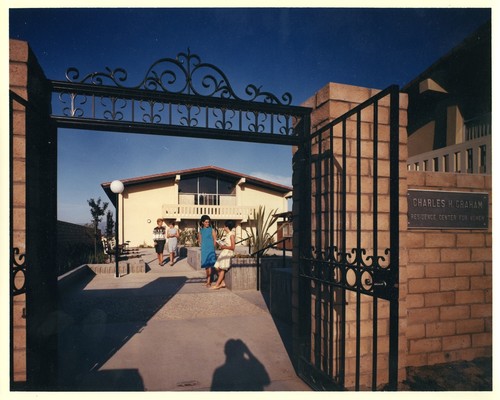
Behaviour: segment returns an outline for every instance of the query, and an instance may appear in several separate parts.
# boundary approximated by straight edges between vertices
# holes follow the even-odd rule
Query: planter
[[[231,290],[257,290],[257,259],[249,257],[233,257],[231,263],[231,267],[227,273],[225,279],[227,287]],[[270,275],[272,270],[285,268],[291,266],[291,258],[287,257],[285,260],[285,265],[283,265],[283,257],[264,257],[260,259],[260,290],[263,292],[270,292]]]
[[[252,257],[243,257],[240,255],[231,259],[231,267],[226,274],[225,280],[227,288],[234,291],[243,290],[257,290],[257,259]],[[283,258],[280,256],[272,256],[270,257],[262,257],[260,260],[260,290],[268,293],[270,290],[270,275],[272,270],[286,268],[290,267],[291,263],[291,257],[285,257],[285,265],[283,265]],[[198,247],[186,247],[187,259],[189,265],[196,270],[201,270],[201,249]]]
[[[186,248],[185,248],[187,252],[186,257],[187,255],[187,261],[190,266],[196,270],[201,270],[201,249],[198,247],[188,247]]]
[[[245,290],[256,290],[257,284],[257,271],[256,258],[246,258],[236,257],[231,259],[231,268],[227,272],[225,276],[225,280],[227,288],[232,291]]]

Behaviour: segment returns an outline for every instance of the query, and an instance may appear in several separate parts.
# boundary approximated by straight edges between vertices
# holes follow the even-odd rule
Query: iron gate
[[[297,154],[304,155],[308,167],[298,172],[305,177],[300,219],[301,231],[309,233],[300,239],[299,304],[300,354],[297,366],[299,375],[314,388],[330,390],[353,386],[357,389],[365,386],[367,359],[371,366],[371,388],[378,388],[378,377],[387,371],[388,379],[382,378],[392,390],[397,387],[398,320],[398,87],[391,87],[309,136],[310,108],[291,106],[291,96],[286,93],[280,98],[253,85],[246,86],[246,101],[236,95],[223,72],[213,65],[201,62],[200,58],[188,51],[173,58],[166,58],[153,63],[138,86],[126,85],[127,72],[120,68],[93,73],[80,78],[78,70],[69,68],[66,81],[49,81],[53,104],[51,120],[54,127],[59,127],[233,140],[299,146]],[[37,267],[28,272],[24,265],[11,260],[11,285],[18,267],[29,276],[35,274],[38,280],[55,284],[54,275],[48,268],[39,269],[37,264],[46,249],[32,245],[40,241],[37,231],[51,224],[33,216],[26,248],[31,248],[30,258]],[[49,303],[53,300],[39,295],[28,287],[26,291],[27,302],[32,310],[31,317],[44,314],[35,305]],[[31,387],[38,388],[46,375],[54,372],[45,367],[42,358],[32,373]],[[55,170],[48,159],[39,172],[55,177]],[[29,194],[35,200],[40,189],[36,184]],[[37,175],[28,177],[27,183],[41,181]],[[372,148],[369,158],[362,154],[370,144]],[[369,114],[373,124],[367,125],[363,117]],[[366,140],[366,126],[374,126],[369,132],[370,139]],[[367,201],[370,206],[368,210],[363,209]],[[367,315],[372,322],[369,329]]]
[[[299,290],[300,352],[298,364],[299,375],[314,388],[319,390],[370,389],[396,389],[398,370],[398,335],[399,183],[398,169],[399,161],[399,87],[392,86],[313,133],[306,152],[307,168],[306,177],[311,183],[310,203],[304,208],[312,211],[302,220],[311,235],[302,242],[299,260]]]

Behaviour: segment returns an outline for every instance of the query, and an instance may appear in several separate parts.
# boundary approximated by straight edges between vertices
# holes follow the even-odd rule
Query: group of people
[[[201,267],[205,269],[206,275],[205,286],[211,289],[216,290],[227,287],[224,280],[225,274],[230,267],[231,259],[234,255],[235,243],[235,223],[231,220],[225,221],[224,226],[224,234],[221,239],[217,240],[217,232],[211,225],[211,218],[207,215],[203,215],[200,220],[200,230],[198,234],[198,239],[201,250]],[[170,259],[170,265],[173,266],[177,249],[177,244],[179,236],[179,231],[175,226],[174,222],[170,220],[167,230],[163,225],[163,218],[157,218],[157,225],[153,231],[153,238],[159,265],[162,266],[167,262],[163,260],[163,253],[166,244]],[[212,286],[212,281],[213,269],[215,269],[218,277],[214,286]],[[217,258],[216,254],[216,247],[220,250],[222,250]]]
[[[234,254],[235,244],[235,223],[231,220],[225,221],[224,226],[224,234],[221,240],[217,240],[216,230],[212,228],[209,215],[203,215],[200,221],[201,227],[198,235],[198,239],[201,249],[201,266],[206,272],[206,279],[205,286],[215,290],[227,287],[224,280],[225,274],[230,267],[231,263],[231,258]],[[215,285],[211,286],[213,268],[217,271],[218,278]],[[222,250],[217,259],[215,251],[216,247]]]
[[[179,230],[175,226],[174,222],[170,221],[168,225],[168,230],[163,225],[163,219],[158,217],[157,222],[157,226],[153,230],[153,238],[155,247],[155,251],[157,254],[159,266],[163,266],[167,261],[163,259],[163,254],[166,244],[170,260],[170,265],[173,266],[177,249],[177,244],[179,236]]]

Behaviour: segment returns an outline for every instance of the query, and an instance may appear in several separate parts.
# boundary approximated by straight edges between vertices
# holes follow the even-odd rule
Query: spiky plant
[[[270,232],[278,218],[274,216],[278,209],[271,210],[268,214],[266,211],[265,206],[259,206],[258,210],[254,213],[254,218],[249,220],[250,227],[246,231],[251,243],[251,253],[263,250],[261,255],[265,254],[269,249],[262,250],[273,243],[273,239],[277,232],[277,229],[272,233]]]

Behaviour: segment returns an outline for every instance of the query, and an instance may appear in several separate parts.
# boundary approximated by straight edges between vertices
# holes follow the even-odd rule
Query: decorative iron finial
[[[75,83],[88,83],[96,85],[112,85],[123,88],[141,89],[176,94],[183,94],[249,101],[256,101],[270,104],[291,105],[292,97],[290,93],[286,92],[280,98],[272,93],[261,90],[261,86],[251,84],[247,85],[245,92],[248,98],[244,99],[236,95],[223,71],[214,65],[202,62],[199,56],[191,53],[189,47],[187,52],[181,52],[174,58],[162,58],[152,64],[148,69],[142,81],[137,86],[129,86],[125,85],[127,78],[127,71],[122,68],[112,69],[106,66],[104,72],[95,72],[85,75],[81,80],[79,70],[71,66],[66,72],[67,81]]]

